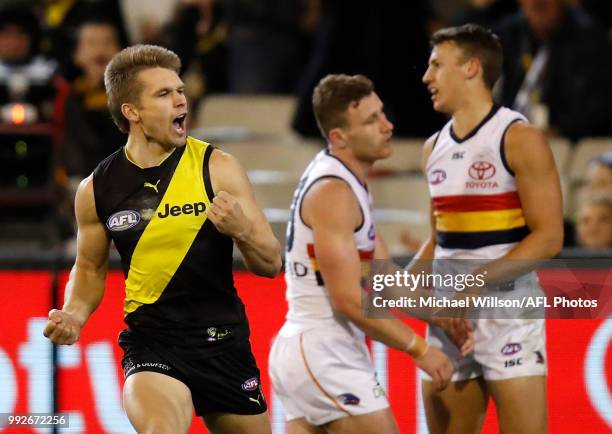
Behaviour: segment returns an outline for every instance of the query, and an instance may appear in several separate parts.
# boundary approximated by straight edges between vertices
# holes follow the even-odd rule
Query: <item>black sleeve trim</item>
[[[94,196],[94,203],[98,219],[108,233],[108,228],[104,219],[104,215],[98,200],[95,199],[100,195],[98,190],[98,186],[97,179],[99,175],[100,170],[100,166],[97,166],[95,170],[93,171],[92,180]]]
[[[334,175],[325,175],[320,177],[313,180],[303,192],[299,199],[299,203],[300,203],[298,212],[301,222],[307,227],[312,230],[312,227],[305,223],[302,216],[302,209],[303,199],[314,184],[323,179],[332,178],[338,179],[344,182],[352,189],[348,181],[338,176]],[[359,200],[355,194],[357,200],[361,215],[361,222],[359,226],[354,229],[354,233],[358,232],[363,226],[365,222],[365,216]]]
[[[435,147],[441,134],[442,130],[440,130],[436,135],[431,148],[432,152]]]
[[[212,201],[215,196],[214,190],[213,190],[210,177],[209,163],[210,157],[212,153],[216,148],[210,144],[206,149],[204,154],[203,161],[203,179],[206,193],[208,197],[209,201]]]
[[[508,130],[511,126],[517,122],[523,121],[519,118],[516,118],[508,124],[503,132],[500,142],[500,155],[503,165],[510,175],[515,176],[514,171],[510,167],[507,161],[505,151],[505,140],[506,134]]]

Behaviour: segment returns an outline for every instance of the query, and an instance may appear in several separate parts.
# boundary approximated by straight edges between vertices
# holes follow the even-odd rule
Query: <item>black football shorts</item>
[[[262,392],[260,380],[260,372],[256,364],[248,339],[241,339],[221,352],[211,353],[207,351],[198,352],[191,348],[155,343],[126,328],[119,336],[119,344],[124,351],[122,362],[125,378],[135,373],[145,371],[162,373],[181,381],[190,389],[196,414],[200,416],[215,412],[245,415],[261,414],[267,410],[267,405]]]

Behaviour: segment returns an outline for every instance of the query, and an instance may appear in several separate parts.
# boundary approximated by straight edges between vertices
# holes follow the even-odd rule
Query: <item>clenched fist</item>
[[[448,385],[454,372],[454,367],[447,355],[435,347],[429,346],[424,355],[416,359],[415,360],[416,365],[431,377],[434,386],[437,391],[443,391]]]
[[[75,316],[69,313],[56,309],[52,309],[49,314],[47,323],[43,332],[44,336],[50,339],[53,343],[61,345],[73,345],[80,337],[81,326]]]
[[[467,355],[474,350],[474,338],[472,324],[470,320],[458,318],[437,318],[430,321],[433,325],[440,327],[458,349],[462,357],[468,356]]]
[[[245,215],[240,204],[236,198],[230,194],[224,191],[219,191],[210,205],[208,212],[208,217],[216,227],[218,231],[233,238],[240,238],[250,231],[250,223],[248,219]]]

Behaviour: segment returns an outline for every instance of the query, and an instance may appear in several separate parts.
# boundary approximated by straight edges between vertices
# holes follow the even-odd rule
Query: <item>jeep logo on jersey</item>
[[[169,216],[178,216],[182,214],[193,214],[196,216],[206,211],[206,206],[204,202],[197,202],[193,204],[189,203],[182,205],[171,205],[166,203],[162,212],[158,212],[157,214],[159,218],[166,218]]]
[[[252,391],[256,390],[259,384],[258,379],[257,380],[256,376],[245,381],[241,386],[244,391]]]
[[[447,177],[446,173],[444,170],[440,169],[436,169],[431,172],[429,176],[429,180],[430,184],[435,185],[442,183]]]
[[[523,346],[519,343],[508,343],[501,349],[501,353],[506,356],[508,356],[513,355],[521,351],[522,347]]]
[[[496,171],[495,167],[492,163],[485,161],[476,161],[469,167],[468,173],[471,178],[475,180],[481,181],[486,180],[491,178],[495,175]]]
[[[140,222],[140,215],[138,212],[130,210],[124,210],[115,213],[109,217],[106,224],[109,230],[114,231],[123,231],[131,228]]]

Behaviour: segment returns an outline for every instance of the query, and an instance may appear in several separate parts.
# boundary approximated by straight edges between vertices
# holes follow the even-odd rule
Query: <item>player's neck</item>
[[[372,168],[373,163],[360,160],[356,158],[351,154],[347,152],[343,152],[333,151],[330,150],[331,154],[342,162],[358,179],[361,183],[365,185],[367,181],[368,176]]]
[[[129,160],[141,168],[148,168],[157,166],[163,162],[175,149],[174,147],[170,147],[164,146],[157,142],[148,138],[140,131],[130,131],[130,132],[126,146],[126,153]]]
[[[489,93],[488,95],[479,97],[471,97],[467,99],[460,108],[453,112],[452,119],[452,125],[454,134],[460,138],[464,137],[472,131],[490,112],[493,107],[494,103]]]

